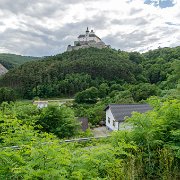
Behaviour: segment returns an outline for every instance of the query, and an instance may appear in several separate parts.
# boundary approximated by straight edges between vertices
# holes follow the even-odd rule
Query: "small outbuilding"
[[[117,130],[121,129],[121,126],[123,122],[125,117],[131,117],[133,111],[134,112],[138,112],[143,113],[148,111],[152,109],[148,104],[110,104],[105,108],[106,114],[106,125],[107,129],[112,130]]]
[[[82,130],[85,131],[88,129],[88,118],[84,117],[80,117],[82,118],[79,118],[79,121],[81,125]]]
[[[33,105],[37,105],[38,109],[39,107],[40,109],[48,106],[48,101],[35,101],[34,100]]]

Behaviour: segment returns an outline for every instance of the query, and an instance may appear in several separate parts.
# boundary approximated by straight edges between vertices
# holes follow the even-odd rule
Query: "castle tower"
[[[86,35],[86,41],[89,41],[89,30],[87,26]]]
[[[95,34],[93,30],[91,30],[90,34]]]

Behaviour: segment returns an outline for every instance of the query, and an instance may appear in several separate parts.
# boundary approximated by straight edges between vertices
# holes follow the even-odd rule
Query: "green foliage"
[[[110,88],[109,92],[110,91],[111,92],[116,90],[117,91],[123,91],[125,89],[119,84],[113,84]]]
[[[0,104],[4,101],[10,102],[11,101],[15,101],[16,100],[16,96],[15,92],[12,88],[2,87],[4,88],[0,88]]]
[[[172,89],[176,88],[178,83],[180,83],[180,61],[176,60],[171,64],[170,70],[171,68],[172,73],[167,75],[167,80],[162,82],[160,86],[161,88],[166,89]]]
[[[129,104],[134,103],[134,100],[130,91],[126,90],[127,91],[113,91],[108,95],[111,97],[108,101],[109,103],[122,104]]]
[[[174,67],[178,67],[179,57],[179,47],[174,48],[161,48],[142,54],[135,52],[130,52],[118,51],[110,49],[95,49],[97,48],[80,49],[76,51],[68,52],[54,56],[44,58],[38,61],[28,62],[22,65],[18,68],[12,70],[3,77],[0,81],[0,86],[6,86],[14,88],[18,92],[21,97],[31,99],[37,96],[42,98],[53,97],[74,96],[75,94],[91,87],[95,87],[101,90],[100,97],[103,98],[109,93],[114,90],[118,90],[121,91],[130,89],[124,89],[124,85],[129,84],[133,85],[135,84],[146,83],[155,84],[161,88],[166,89],[174,88],[176,86],[178,74],[178,68],[174,69]]]
[[[147,83],[140,83],[140,84],[132,86],[130,89],[130,90],[132,94],[133,99],[138,102],[138,101],[145,100],[151,96],[156,95],[158,95],[160,90],[159,90],[157,86],[153,84],[154,85]]]
[[[88,122],[92,125],[97,125],[101,122],[99,121],[104,121],[105,119],[105,112],[104,110],[105,106],[104,102],[98,102],[95,104],[74,104],[73,108],[75,112],[75,115],[78,117],[84,117],[88,118]]]
[[[100,122],[105,120],[105,110],[104,112],[105,105],[102,103],[98,103],[96,104],[85,111],[85,115],[86,115],[89,121],[92,125],[96,125],[100,123]]]
[[[42,97],[51,97],[72,96],[76,94],[76,102],[85,104],[74,104],[75,115],[72,109],[64,106],[60,107],[49,106],[48,108],[38,109],[35,106],[23,103],[13,103],[3,102],[0,107],[0,179],[120,179],[124,180],[129,179],[152,179],[173,180],[180,179],[180,127],[179,76],[179,51],[179,47],[174,48],[161,48],[142,54],[135,52],[128,53],[126,52],[107,49],[100,50],[93,48],[69,52],[46,58],[40,61],[26,63],[18,68],[12,70],[3,77],[0,81],[1,86],[8,86],[13,88],[23,96],[21,97],[32,98],[37,96]],[[78,132],[79,126],[75,117],[87,117],[92,125],[97,125],[100,121],[105,119],[104,107],[110,103],[132,103],[144,100],[153,95],[159,95],[164,96],[160,99],[152,97],[149,101],[153,108],[153,110],[144,114],[136,113],[125,122],[125,127],[133,127],[130,129],[112,133],[112,137],[110,139],[91,141],[84,143],[64,143],[57,138],[67,138],[77,136],[91,136],[89,129],[86,133]],[[0,93],[1,101],[4,101],[4,96],[7,100],[13,92],[7,88],[1,88]]]
[[[99,90],[99,97],[102,98],[106,97],[107,96],[109,91],[109,87],[107,83],[102,83],[101,85],[100,83]]]
[[[35,130],[33,126],[10,115],[0,113],[0,135],[1,139],[0,144],[0,179],[75,179],[120,179],[124,180],[129,179],[163,179],[171,179],[175,180],[180,178],[180,147],[180,134],[179,130],[180,124],[180,102],[177,100],[170,100],[151,98],[150,101],[154,108],[153,110],[145,114],[135,113],[131,118],[127,119],[127,124],[132,126],[132,130],[115,131],[110,139],[93,141],[85,144],[79,143],[61,143],[52,135]],[[42,117],[47,112],[47,118],[53,117],[56,110],[51,107],[48,109],[43,109]],[[67,111],[68,115],[71,112]],[[57,115],[61,112],[56,112]]]
[[[87,49],[81,49],[77,51],[67,52],[54,56],[45,58],[42,60],[31,62],[26,63],[19,67],[6,74],[0,82],[0,85],[10,86],[16,89],[23,97],[28,98],[32,98],[36,96],[43,97],[71,96],[78,92],[86,89],[93,86],[97,88],[100,84],[104,83],[104,80],[110,81],[112,80],[124,82],[131,82],[136,81],[135,77],[136,75],[137,67],[135,63],[129,60],[128,54],[123,52],[118,52],[114,50],[104,49],[89,48]]]
[[[180,177],[179,170],[180,161],[179,157],[180,143],[179,129],[180,125],[180,102],[177,100],[173,100],[162,102],[156,99],[150,99],[154,107],[154,110],[145,114],[135,113],[132,117],[128,119],[127,123],[134,127],[129,131],[121,131],[114,134],[113,140],[113,144],[116,148],[120,143],[123,148],[121,143],[130,144],[136,146],[136,151],[131,151],[131,156],[133,156],[133,169],[127,167],[126,171],[133,171],[133,177],[136,179],[152,179],[156,177],[158,179],[177,179]],[[125,159],[126,164],[130,163],[128,158]],[[129,150],[125,150],[125,152],[129,152]]]
[[[75,117],[73,112],[70,108],[64,107],[48,106],[48,107],[43,109],[37,122],[37,124],[40,124],[43,128],[44,131],[49,132],[50,132],[56,135],[60,138],[68,138],[76,135],[79,129],[78,130],[79,125]]]
[[[90,88],[76,94],[75,98],[75,102],[80,103],[96,103],[97,101],[98,96],[99,98],[99,90],[97,88],[93,87]]]

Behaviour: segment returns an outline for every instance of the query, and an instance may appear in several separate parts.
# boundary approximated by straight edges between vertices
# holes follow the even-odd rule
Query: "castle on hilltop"
[[[77,50],[83,48],[87,48],[92,47],[101,49],[104,48],[110,48],[110,46],[105,44],[94,32],[93,30],[89,31],[88,26],[87,29],[85,33],[86,34],[80,35],[78,37],[78,41],[74,41],[74,45],[73,46],[69,45],[68,44],[67,51]]]

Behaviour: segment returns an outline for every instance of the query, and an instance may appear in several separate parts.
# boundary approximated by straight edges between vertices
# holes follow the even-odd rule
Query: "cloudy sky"
[[[63,52],[66,50],[67,45],[73,44],[79,34],[83,34],[87,26],[91,29],[94,29],[95,33],[107,44],[110,44],[112,48],[130,51],[138,51],[142,52],[159,47],[172,47],[180,45],[180,0],[14,0],[0,0],[0,53],[12,53],[24,55],[39,56],[43,56],[52,55]]]

